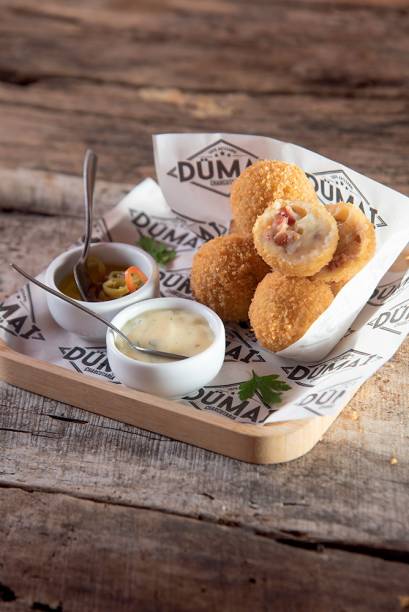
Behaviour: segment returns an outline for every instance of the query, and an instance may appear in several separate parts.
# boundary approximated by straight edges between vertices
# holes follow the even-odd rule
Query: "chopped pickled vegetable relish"
[[[95,256],[89,256],[86,263],[88,274],[92,284],[90,288],[88,297],[90,301],[106,301],[123,297],[141,288],[148,280],[142,270],[136,266],[125,267],[121,265],[104,263],[102,260]],[[76,283],[73,272],[63,278],[59,285],[60,291],[73,299],[82,300]]]

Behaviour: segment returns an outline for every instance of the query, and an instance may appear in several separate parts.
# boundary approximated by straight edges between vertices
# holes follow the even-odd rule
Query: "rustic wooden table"
[[[0,609],[5,611],[246,610],[399,610],[409,607],[409,422],[409,342],[361,390],[314,450],[296,462],[277,466],[255,466],[235,461],[52,401],[0,382]],[[407,0],[288,0],[284,1],[182,0],[70,0],[0,0],[0,216],[1,256],[0,297],[9,295],[21,282],[4,267],[9,257],[36,273],[82,233],[81,164],[86,145],[99,152],[98,210],[108,210],[131,185],[153,173],[151,133],[171,131],[230,131],[260,133],[307,146],[408,194],[409,112],[409,12]]]

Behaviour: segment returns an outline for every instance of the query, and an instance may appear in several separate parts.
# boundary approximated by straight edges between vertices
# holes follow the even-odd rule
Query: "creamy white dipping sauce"
[[[196,355],[210,346],[214,339],[214,335],[206,319],[202,316],[189,310],[179,309],[148,310],[129,320],[121,329],[131,341],[142,347],[189,356]],[[153,363],[161,363],[173,360],[150,355],[132,350],[123,338],[117,337],[115,341],[116,347],[123,353],[129,357],[136,360]]]

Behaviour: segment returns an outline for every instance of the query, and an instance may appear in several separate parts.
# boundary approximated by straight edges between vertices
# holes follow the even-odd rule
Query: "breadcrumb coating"
[[[341,289],[345,286],[348,281],[346,280],[344,281],[332,282],[328,283],[329,286],[334,296],[338,294]]]
[[[266,275],[258,285],[249,309],[250,323],[260,344],[264,347],[274,352],[282,350],[301,338],[312,324],[326,309],[334,299],[330,287],[323,282],[311,280],[307,278],[286,277],[278,272],[273,272]]]
[[[294,200],[284,200],[278,199],[265,209],[262,214],[258,216],[253,228],[254,243],[257,251],[264,261],[274,269],[289,276],[305,277],[314,275],[324,266],[329,263],[337,247],[338,239],[338,230],[336,221],[321,202],[305,202]]]
[[[232,215],[235,222],[235,230],[243,234],[251,234],[257,216],[263,212],[267,206],[277,199],[301,200],[308,202],[318,202],[313,186],[301,168],[294,164],[272,160],[260,160],[250,166],[233,182],[231,196]]]
[[[376,249],[376,240],[374,227],[361,210],[352,204],[348,204],[343,202],[326,206],[326,208],[336,220],[338,228],[339,238],[337,247],[331,261],[316,274],[314,278],[328,282],[347,282],[364,267],[373,256]]]
[[[210,307],[225,321],[244,321],[248,319],[248,309],[258,282],[271,270],[256,253],[252,238],[236,234],[231,234],[213,239],[203,244],[194,256],[191,274],[191,285],[194,296],[198,301]]]

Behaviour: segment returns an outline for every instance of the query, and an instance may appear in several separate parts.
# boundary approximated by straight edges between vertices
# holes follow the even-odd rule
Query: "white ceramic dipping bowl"
[[[122,243],[101,242],[92,245],[88,254],[97,256],[106,263],[127,266],[136,265],[144,272],[148,279],[146,283],[138,290],[123,297],[104,302],[79,302],[94,312],[102,316],[110,321],[123,309],[130,305],[159,295],[159,272],[157,264],[151,256],[138,247]],[[66,302],[47,292],[47,301],[50,312],[56,323],[66,330],[91,340],[105,341],[107,327],[97,320]],[[81,253],[83,247],[75,247],[55,258],[49,265],[46,271],[46,283],[52,288],[59,291],[58,285],[65,276],[71,272]]]
[[[183,309],[205,317],[214,335],[214,339],[211,345],[203,351],[193,356],[182,360],[157,363],[142,362],[131,358],[119,351],[115,344],[114,332],[109,329],[106,336],[107,354],[111,369],[117,378],[126,386],[165,397],[181,397],[207,384],[217,375],[223,364],[225,352],[225,331],[223,323],[216,313],[207,307],[194,301],[186,299],[169,297],[148,300],[128,307],[116,315],[112,322],[120,329],[131,319],[145,311],[168,309]]]

